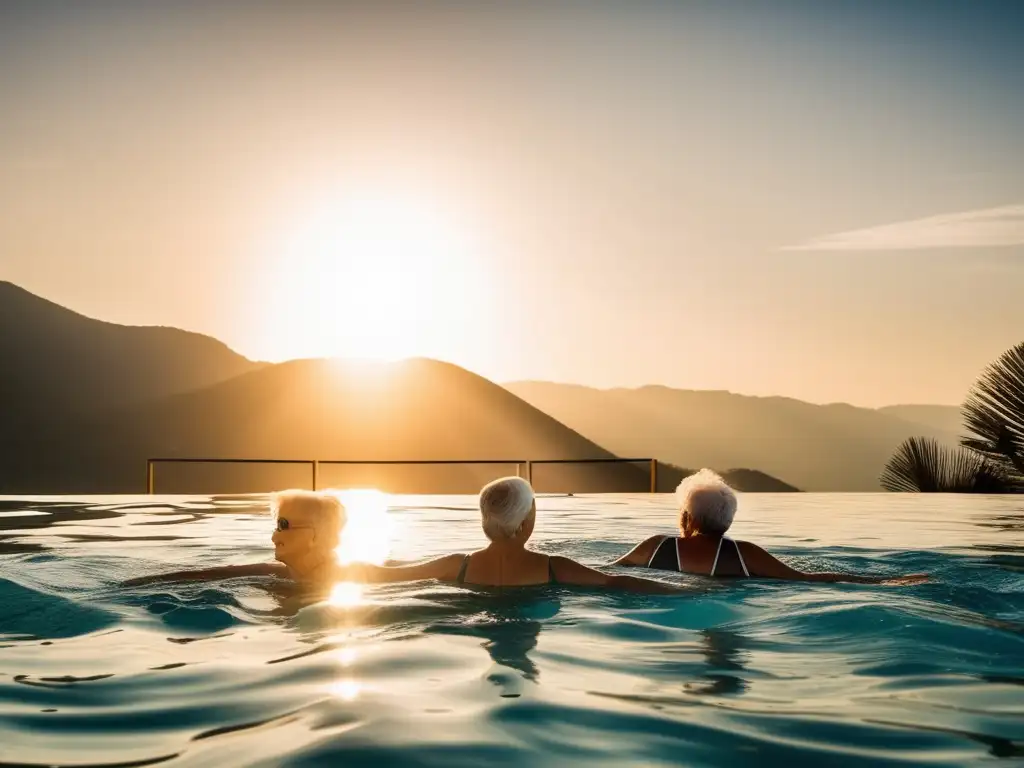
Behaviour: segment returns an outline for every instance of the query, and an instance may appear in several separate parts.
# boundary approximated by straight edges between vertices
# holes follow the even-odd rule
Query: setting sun
[[[435,206],[398,194],[331,199],[308,212],[288,234],[272,268],[271,297],[267,312],[267,346],[279,357],[337,357],[390,360],[413,356],[460,357],[464,349],[449,347],[453,343],[465,344],[475,313],[468,311],[468,299],[480,292],[483,277],[466,228]]]

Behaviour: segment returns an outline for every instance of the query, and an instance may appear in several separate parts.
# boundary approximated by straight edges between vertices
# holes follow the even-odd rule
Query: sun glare
[[[351,489],[337,492],[346,509],[347,519],[341,535],[341,542],[335,552],[338,562],[343,565],[355,562],[382,564],[390,552],[392,528],[392,522],[388,512],[388,496],[377,489]],[[354,582],[339,582],[332,589],[328,603],[336,608],[351,609],[363,603],[363,586]]]
[[[389,496],[375,489],[352,489],[339,492],[339,496],[345,506],[347,514],[347,521],[341,536],[341,542],[336,552],[339,563],[346,564],[357,561],[381,565],[387,558],[391,547],[392,521],[387,511]]]
[[[306,357],[337,357],[390,360],[414,356],[458,358],[469,338],[474,335],[473,312],[467,310],[467,297],[481,292],[484,272],[465,228],[429,205],[395,195],[336,199],[322,205],[294,227],[277,259],[269,288],[267,343],[274,350],[271,359]]]

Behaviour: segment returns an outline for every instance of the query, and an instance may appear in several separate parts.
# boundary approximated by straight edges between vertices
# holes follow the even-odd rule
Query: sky
[[[449,360],[498,382],[537,379],[610,387],[652,384],[875,406],[899,403],[959,403],[983,368],[1024,337],[1024,3],[983,1],[685,2],[401,3],[7,2],[0,7],[0,277],[83,314],[118,323],[174,326],[215,336],[251,359],[276,361],[309,356],[426,356]]]

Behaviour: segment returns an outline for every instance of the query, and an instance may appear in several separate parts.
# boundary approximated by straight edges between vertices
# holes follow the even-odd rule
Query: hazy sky
[[[531,378],[610,386],[664,385],[872,405],[907,402],[958,403],[981,368],[1024,337],[1024,3],[971,1],[498,3],[25,2],[0,3],[0,277],[85,314],[126,324],[171,325],[214,335],[253,359],[341,354],[423,355],[447,359],[498,381]]]

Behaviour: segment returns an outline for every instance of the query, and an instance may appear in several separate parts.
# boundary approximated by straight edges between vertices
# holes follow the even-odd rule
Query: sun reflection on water
[[[359,606],[362,602],[362,585],[354,582],[341,582],[333,586],[328,601],[330,605],[342,608],[349,608]]]
[[[349,679],[336,682],[330,686],[331,693],[338,698],[347,701],[352,701],[357,697],[361,689],[360,684],[356,681]]]
[[[344,701],[352,701],[358,696],[362,689],[362,685],[350,677],[346,677],[331,684],[328,689],[332,695]],[[357,656],[355,649],[350,647],[344,647],[338,651],[335,657],[339,665],[346,670],[352,665]],[[343,674],[351,676],[351,669]]]

